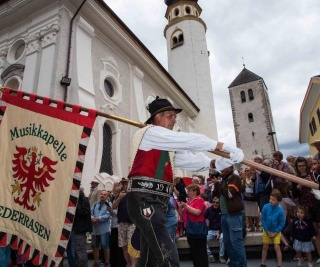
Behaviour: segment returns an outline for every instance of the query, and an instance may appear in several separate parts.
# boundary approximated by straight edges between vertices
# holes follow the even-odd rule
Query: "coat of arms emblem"
[[[47,157],[42,155],[41,152],[37,154],[38,150],[35,146],[28,149],[23,147],[16,146],[16,153],[14,153],[14,158],[12,161],[13,165],[12,169],[14,174],[13,175],[14,183],[11,185],[12,189],[12,195],[14,195],[14,202],[27,209],[33,211],[40,206],[41,198],[41,193],[45,192],[46,187],[50,186],[49,181],[53,181],[55,178],[51,175],[57,171],[52,166],[57,164],[57,161],[53,161]]]

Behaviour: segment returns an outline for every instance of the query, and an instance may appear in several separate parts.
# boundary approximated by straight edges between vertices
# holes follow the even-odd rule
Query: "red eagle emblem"
[[[13,165],[14,165],[12,169],[14,173],[13,175],[14,183],[10,186],[12,186],[12,195],[17,194],[15,198],[14,196],[14,201],[28,210],[34,211],[36,208],[36,204],[39,208],[41,200],[41,195],[49,185],[49,181],[56,179],[50,175],[57,171],[51,167],[57,163],[57,161],[53,161],[46,157],[42,157],[41,151],[38,155],[37,152],[37,147],[32,147],[28,149],[21,147],[16,147],[17,153],[14,154],[14,158],[12,161]],[[42,167],[36,165],[41,165],[39,161],[42,161]]]

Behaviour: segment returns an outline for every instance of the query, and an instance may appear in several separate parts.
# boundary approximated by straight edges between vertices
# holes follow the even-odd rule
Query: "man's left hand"
[[[230,153],[230,159],[235,163],[240,163],[244,159],[244,155],[242,150],[236,147],[231,147],[225,144],[223,144],[222,150],[226,152]]]

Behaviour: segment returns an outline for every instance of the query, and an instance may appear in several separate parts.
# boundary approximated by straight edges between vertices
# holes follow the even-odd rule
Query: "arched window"
[[[177,46],[178,40],[176,36],[174,36],[172,40],[172,46],[175,47]]]
[[[180,30],[178,30],[174,32],[171,38],[172,42],[172,48],[173,48],[183,45],[184,41],[184,36],[182,31]]]
[[[241,98],[241,102],[246,102],[246,99],[245,92],[243,91],[240,92]]]
[[[14,77],[10,77],[4,84],[6,88],[7,87],[17,90],[19,90],[21,86],[21,81],[20,77],[16,76],[12,76]]]
[[[179,15],[179,9],[177,7],[174,11],[174,13],[175,17]]]
[[[3,71],[0,77],[6,87],[9,87],[16,90],[21,89],[21,86],[23,78],[24,70],[25,66],[21,64],[13,64],[11,65]]]
[[[255,99],[254,98],[253,90],[251,89],[248,90],[249,99],[250,101]]]
[[[183,44],[184,40],[183,34],[180,34],[178,38],[178,42],[179,44]]]
[[[249,124],[250,123],[254,121],[253,116],[252,112],[251,114],[250,112],[248,115]]]
[[[191,13],[191,10],[189,6],[188,5],[185,9],[186,13],[189,14]]]
[[[108,173],[109,175],[113,175],[112,158],[112,132],[110,127],[106,122],[103,127],[103,141],[102,156],[100,168],[99,172],[101,173],[104,172]]]

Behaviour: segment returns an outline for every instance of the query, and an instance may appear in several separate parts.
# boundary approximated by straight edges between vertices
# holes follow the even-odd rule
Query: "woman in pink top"
[[[206,207],[204,201],[200,196],[200,189],[198,185],[192,184],[187,187],[187,195],[189,199],[187,203],[183,202],[180,202],[179,205],[180,212],[182,212],[182,209],[185,209],[187,216],[187,220],[194,222],[204,222],[205,220],[204,214]],[[194,266],[199,267],[208,267],[208,259],[206,250],[207,236],[205,235],[200,235],[196,237],[191,237],[187,235],[187,238],[190,249],[190,255]]]

